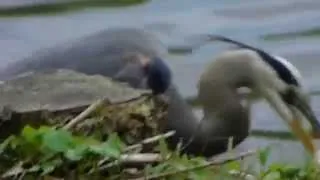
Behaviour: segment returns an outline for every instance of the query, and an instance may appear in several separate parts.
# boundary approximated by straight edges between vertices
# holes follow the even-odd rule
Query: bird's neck
[[[227,100],[219,105],[221,106],[217,111],[217,108],[213,107],[212,108],[208,107],[204,108],[203,111],[204,116],[202,122],[204,128],[201,130],[212,135],[236,136],[247,136],[249,131],[250,125],[250,108],[245,108],[238,102],[236,103],[231,100]]]
[[[246,65],[235,63],[231,63],[221,67],[217,66],[212,67],[214,71],[219,72],[215,74],[210,74],[213,72],[208,70],[207,73],[204,73],[199,84],[198,98],[203,108],[204,120],[206,124],[206,128],[213,135],[244,136],[248,134],[250,126],[250,119],[249,115],[250,111],[250,103],[245,94],[238,93],[239,87],[248,87],[248,89],[254,87],[254,82],[252,78],[252,74],[246,63]]]

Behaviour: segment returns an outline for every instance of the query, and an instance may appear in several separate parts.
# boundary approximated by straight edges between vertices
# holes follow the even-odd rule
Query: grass
[[[123,7],[128,6],[135,5],[147,2],[149,0],[70,0],[72,1],[58,2],[60,3],[50,4],[39,4],[23,6],[18,7],[6,8],[0,8],[0,17],[24,16],[45,15],[51,15],[59,13],[63,13],[73,11],[79,10],[87,8],[92,8],[115,7]]]
[[[136,167],[136,172],[130,175],[127,174],[123,165],[124,160],[118,161],[124,152],[131,154],[136,152],[129,153],[128,149],[129,146],[124,143],[117,134],[113,133],[104,141],[100,141],[91,137],[77,135],[77,136],[66,130],[43,126],[36,128],[26,125],[19,135],[11,136],[0,144],[0,172],[2,178],[31,178],[40,177],[52,179],[64,177],[70,179],[76,177],[82,179],[92,177],[96,179],[129,179],[129,176],[133,176],[137,179],[143,179],[147,177],[149,179],[191,179],[198,180],[210,178],[239,179],[241,174],[245,174],[259,180],[316,180],[320,177],[318,168],[311,159],[306,159],[306,165],[302,167],[297,167],[286,164],[272,163],[268,165],[268,158],[271,151],[271,147],[264,148],[255,152],[256,158],[258,162],[258,171],[248,173],[246,168],[242,166],[241,158],[232,158],[228,160],[216,161],[208,161],[201,157],[192,157],[181,153],[177,150],[173,151],[169,150],[164,139],[160,138],[155,148],[160,154],[161,160],[157,160],[152,163],[147,162],[140,164],[140,168]],[[108,166],[101,162],[103,158]],[[140,163],[135,160],[136,166]],[[242,157],[247,155],[238,155]]]
[[[265,40],[270,41],[274,41],[288,39],[293,39],[299,37],[320,37],[320,27],[318,27],[316,28],[311,29],[307,30],[294,32],[281,33],[277,34],[272,34],[266,35],[262,37]]]

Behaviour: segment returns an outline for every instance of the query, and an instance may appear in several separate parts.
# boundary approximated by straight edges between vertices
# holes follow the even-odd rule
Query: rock
[[[136,89],[131,87],[124,83],[117,82],[100,75],[88,75],[70,70],[62,69],[43,72],[33,72],[22,74],[0,84],[0,139],[19,132],[27,124],[34,126],[47,125],[63,125],[67,121],[73,118],[84,110],[88,106],[100,99],[104,99],[107,105],[100,110],[98,117],[88,117],[88,119],[76,128],[79,132],[92,135],[95,131],[105,135],[115,131],[122,132],[127,140],[133,143],[155,134],[157,134],[160,127],[159,122],[165,117],[160,115],[164,110],[155,106],[156,102],[149,98],[150,90]]]
[[[42,110],[51,111],[51,112],[56,111],[70,109],[82,106],[87,106],[97,100],[102,98],[107,100],[111,104],[135,98],[149,92],[148,90],[140,90],[132,88],[129,86],[115,82],[106,77],[99,75],[94,75],[90,76],[70,70],[58,69],[60,70],[53,70],[50,72],[27,73],[5,82],[0,85],[0,109],[4,109],[4,107],[10,107],[11,111],[22,113]]]

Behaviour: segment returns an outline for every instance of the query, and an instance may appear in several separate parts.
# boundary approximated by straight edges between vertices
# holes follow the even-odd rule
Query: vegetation
[[[0,8],[0,17],[17,16],[43,15],[51,15],[53,14],[79,10],[86,8],[119,7],[135,5],[147,2],[147,0],[67,0],[67,1],[52,3],[35,4],[31,5],[22,6],[16,7]]]
[[[39,176],[50,178],[82,179],[93,177],[100,179],[107,177],[111,179],[206,179],[212,177],[224,176],[225,178],[235,176],[241,173],[230,173],[233,172],[243,172],[240,161],[224,160],[208,162],[203,157],[191,157],[179,153],[179,151],[169,151],[163,137],[158,139],[159,141],[153,150],[154,154],[146,153],[137,155],[137,150],[139,146],[127,146],[116,133],[112,133],[105,141],[99,141],[91,137],[73,135],[66,130],[51,128],[53,127],[43,126],[39,128],[33,128],[27,125],[19,135],[9,137],[0,145],[0,163],[2,178],[15,178],[32,179]],[[320,177],[319,171],[310,163],[303,168],[293,167],[289,165],[277,164],[266,165],[271,148],[267,148],[257,152],[260,165],[258,174],[255,175],[256,179],[277,180],[287,179],[294,180],[312,180]],[[247,154],[239,156],[246,156]]]
[[[25,125],[21,131],[6,138],[0,145],[0,171],[1,179],[34,179],[39,176],[45,179],[55,179],[59,178],[70,179],[85,179],[89,178],[102,179],[130,179],[134,180],[151,179],[200,179],[230,179],[239,179],[243,176],[247,179],[276,180],[310,180],[317,179],[319,171],[310,159],[304,167],[296,167],[284,164],[271,164],[267,162],[271,149],[270,147],[264,149],[246,152],[239,154],[231,153],[223,158],[219,157],[208,160],[202,157],[194,157],[180,153],[179,147],[175,150],[168,149],[165,139],[175,133],[169,132],[165,134],[150,133],[145,136],[136,135],[158,127],[151,125],[150,121],[159,122],[160,114],[153,111],[161,107],[153,105],[151,99],[143,98],[120,104],[116,104],[105,107],[97,106],[95,110],[92,105],[83,112],[89,112],[85,116],[81,113],[82,120],[77,117],[69,117],[62,121],[59,115],[60,120],[50,120],[51,124],[36,127],[32,125]],[[121,133],[120,124],[109,128],[117,121],[122,121],[126,118],[125,125],[138,118],[147,126],[143,128],[136,128],[134,133],[127,130]],[[258,160],[259,165],[245,166],[244,164],[250,156]],[[71,123],[76,119],[77,123]],[[252,170],[258,168],[258,172]]]

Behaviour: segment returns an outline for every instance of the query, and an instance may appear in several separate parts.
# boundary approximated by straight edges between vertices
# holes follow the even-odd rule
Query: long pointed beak
[[[293,132],[301,142],[306,150],[310,152],[313,155],[315,155],[316,151],[316,148],[312,140],[312,138],[311,134],[306,131],[302,128],[301,121],[297,119],[293,119],[292,122],[289,122],[289,125],[291,129]]]
[[[307,119],[313,128],[313,130],[319,130],[319,124],[309,105],[304,101],[300,98],[295,95],[291,97],[290,105],[278,92],[270,89],[265,90],[266,99],[277,112],[290,128],[295,136],[300,140],[303,145],[305,149],[313,155],[317,152],[315,146],[312,140],[312,135],[306,131],[303,127],[301,123],[301,115],[306,119]],[[300,101],[302,105],[298,105]]]
[[[319,133],[320,131],[320,123],[317,118],[312,109],[308,100],[308,99],[304,93],[303,93],[298,89],[293,87],[293,88],[288,89],[283,99],[289,104],[292,109],[292,112],[297,115],[296,116],[307,120],[310,124],[314,133]]]

